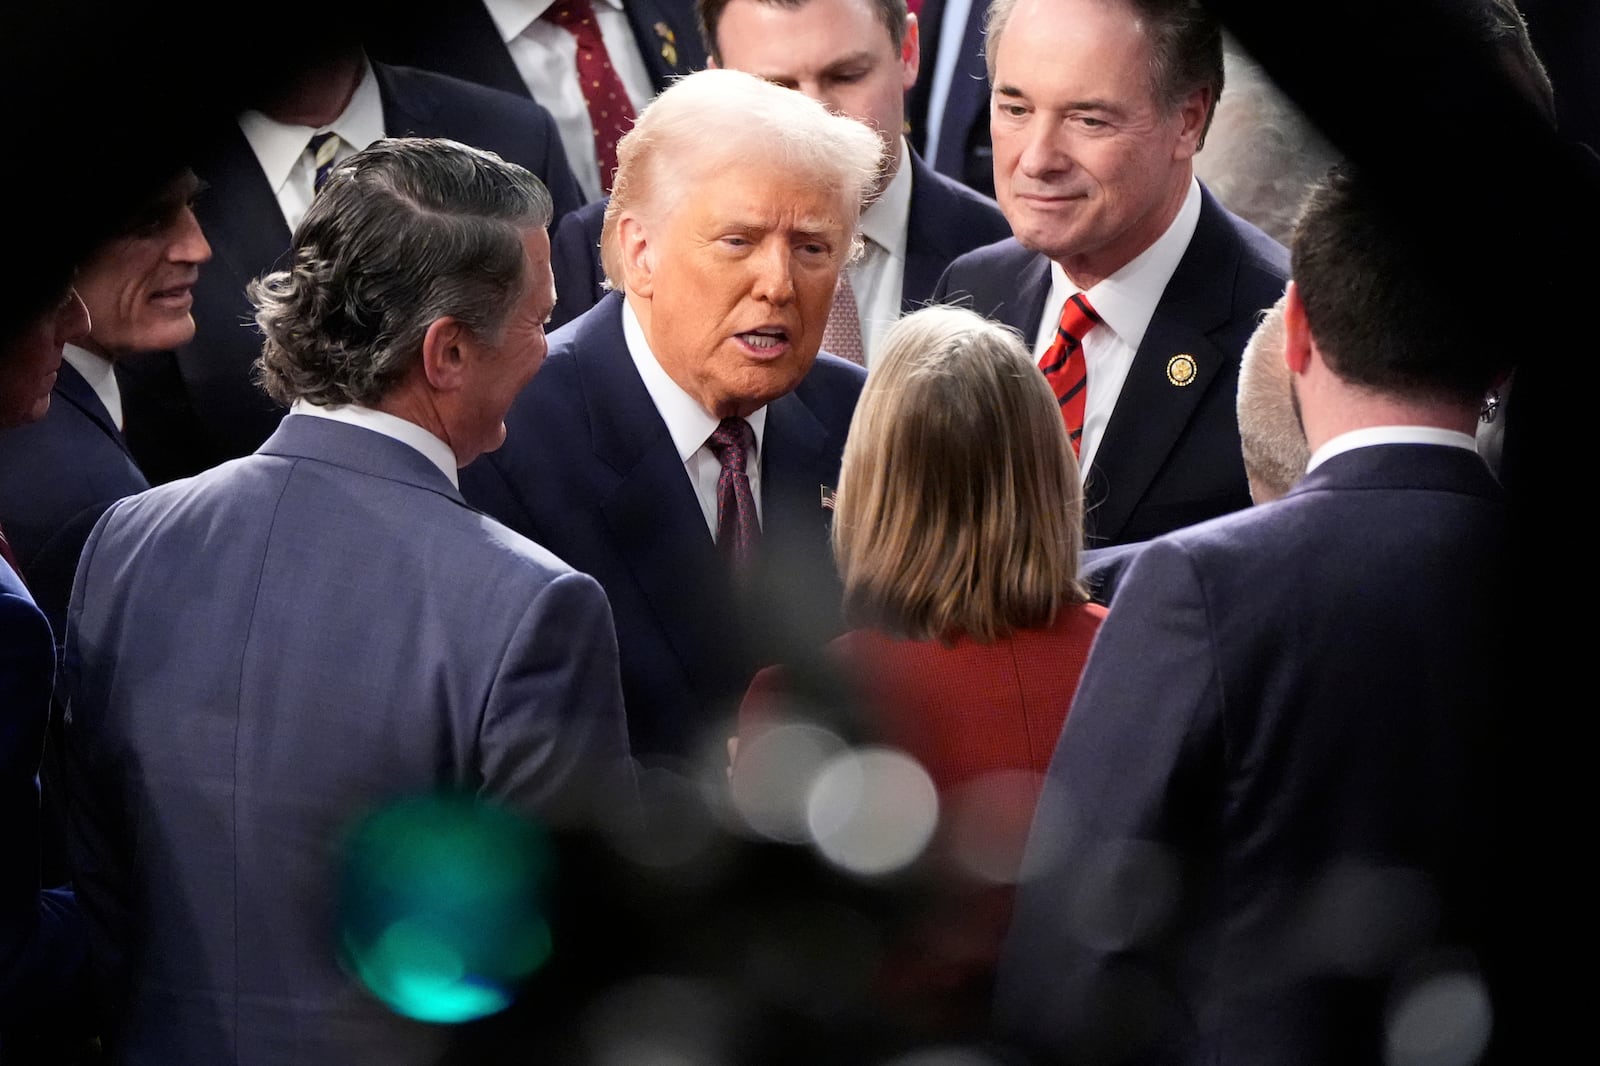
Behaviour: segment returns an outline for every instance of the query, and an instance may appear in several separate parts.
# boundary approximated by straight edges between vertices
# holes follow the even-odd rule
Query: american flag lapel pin
[[[835,510],[836,496],[836,490],[826,485],[820,485],[821,502],[821,507],[826,510],[831,511]]]

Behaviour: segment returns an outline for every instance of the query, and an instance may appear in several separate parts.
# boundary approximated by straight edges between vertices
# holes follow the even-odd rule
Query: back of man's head
[[[1286,329],[1284,319],[1286,297],[1281,297],[1264,315],[1247,343],[1241,359],[1236,406],[1245,470],[1253,503],[1266,503],[1284,496],[1306,470],[1311,453],[1294,404],[1290,374],[1285,358]]]
[[[256,366],[266,392],[285,404],[301,399],[324,405],[355,403],[370,406],[387,394],[419,358],[423,336],[432,322],[452,315],[485,339],[498,337],[509,311],[526,290],[524,233],[550,224],[553,202],[536,176],[494,154],[443,139],[384,138],[346,160],[333,171],[293,236],[291,268],[259,278],[249,289],[266,342]]]
[[[1476,404],[1511,361],[1504,334],[1484,327],[1486,308],[1491,308],[1497,293],[1483,282],[1480,260],[1465,264],[1458,239],[1401,208],[1372,173],[1341,163],[1312,189],[1298,222],[1291,250],[1291,270],[1312,336],[1329,368],[1348,383],[1404,399]]]

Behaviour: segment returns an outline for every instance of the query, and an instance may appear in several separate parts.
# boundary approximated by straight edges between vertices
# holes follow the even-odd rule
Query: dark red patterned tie
[[[1074,453],[1078,454],[1083,427],[1087,390],[1087,368],[1081,344],[1087,332],[1102,320],[1081,292],[1069,298],[1064,305],[1055,338],[1038,363],[1057,396]]]
[[[753,428],[743,418],[727,418],[722,421],[706,443],[722,466],[717,488],[717,547],[736,571],[746,572],[753,560],[760,537],[760,527],[754,498],[747,471],[747,463],[755,444]]]
[[[594,133],[595,148],[602,187],[609,194],[617,164],[617,142],[631,126],[636,116],[626,90],[611,61],[596,20],[591,0],[555,0],[542,16],[572,34],[576,41],[576,69]]]

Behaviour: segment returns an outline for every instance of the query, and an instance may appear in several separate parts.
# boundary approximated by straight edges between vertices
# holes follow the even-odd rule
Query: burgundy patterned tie
[[[736,571],[746,572],[753,560],[760,537],[760,527],[754,498],[747,471],[747,463],[755,444],[753,428],[743,418],[725,418],[707,440],[707,444],[722,466],[717,487],[717,547]]]
[[[596,155],[603,189],[610,193],[617,164],[617,143],[632,124],[636,115],[623,83],[613,66],[596,20],[591,0],[555,0],[542,16],[570,33],[575,38],[577,74],[593,127]]]
[[[1063,308],[1055,338],[1038,363],[1057,396],[1073,450],[1078,454],[1083,428],[1087,389],[1087,368],[1081,344],[1087,332],[1102,320],[1081,292],[1067,300]]]
[[[859,365],[865,365],[864,345],[858,307],[848,273],[841,272],[836,286],[829,317],[825,325],[822,349]]]

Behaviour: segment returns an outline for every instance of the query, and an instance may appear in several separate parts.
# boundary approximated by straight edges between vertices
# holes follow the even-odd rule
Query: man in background
[[[1142,540],[1249,504],[1234,412],[1239,357],[1260,312],[1282,293],[1288,271],[1284,247],[1222,207],[1192,174],[1223,84],[1221,27],[1201,0],[999,0],[990,9],[986,47],[993,89],[991,119],[997,195],[1016,236],[956,259],[939,284],[936,299],[964,303],[1023,332],[1056,391],[1085,476],[1087,545],[1094,547]]]

